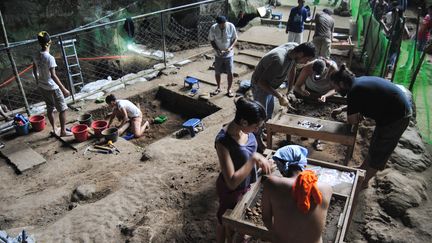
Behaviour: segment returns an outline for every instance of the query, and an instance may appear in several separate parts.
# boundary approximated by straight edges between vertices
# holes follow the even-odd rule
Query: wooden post
[[[409,87],[409,90],[412,91],[415,81],[420,70],[422,64],[426,56],[426,52],[424,51],[423,51],[420,59],[418,64],[417,65],[417,66],[414,73],[413,74]]]
[[[29,117],[30,115],[30,109],[23,86],[22,85],[19,74],[17,70],[16,64],[14,60],[13,56],[10,49],[9,48],[9,44],[7,34],[2,15],[1,10],[0,12],[0,20],[2,27],[3,37],[6,49],[7,49],[8,56],[11,63],[11,64],[13,71],[15,77],[19,88],[24,100],[25,110]]]
[[[372,12],[370,17],[369,20],[367,27],[362,50],[360,57],[360,61],[362,60],[364,53],[366,50],[366,48],[368,41],[370,26],[373,18],[373,14],[375,9],[375,4],[373,8],[372,7]],[[356,40],[359,41],[361,40]]]
[[[309,42],[312,28],[312,21],[316,21],[314,20],[315,18],[316,6],[314,6],[313,15],[312,13],[312,18],[310,26],[309,31],[307,42]]]
[[[422,8],[420,7],[418,7],[418,11],[416,27],[416,31],[414,47],[414,51],[413,62],[412,66],[414,67],[415,63],[417,49],[418,35],[420,20],[420,15],[422,11]]]
[[[371,60],[373,60],[375,56],[375,52],[376,53],[379,42],[380,39],[379,34],[381,31],[381,25],[379,25],[378,34],[377,42],[376,43],[374,47],[372,55],[370,59]],[[366,75],[369,75],[369,72],[371,67],[371,63],[368,63],[367,67],[368,66],[366,73]]]
[[[391,82],[395,81],[394,80],[395,75],[397,70],[397,64],[399,60],[401,51],[400,51],[402,40],[403,37],[401,35],[400,39],[401,38],[400,42],[398,44],[397,52],[397,56],[394,64],[393,73],[392,72]],[[401,33],[403,36],[403,32],[405,25],[406,20],[405,17],[401,17],[403,18],[402,23],[402,33]]]

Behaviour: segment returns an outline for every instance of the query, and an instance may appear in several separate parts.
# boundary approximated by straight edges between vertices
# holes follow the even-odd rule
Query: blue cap
[[[226,17],[221,15],[222,16],[218,16],[216,19],[216,22],[219,24],[225,23],[227,21]]]

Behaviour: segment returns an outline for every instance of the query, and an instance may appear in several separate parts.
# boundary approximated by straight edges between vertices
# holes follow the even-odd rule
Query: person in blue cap
[[[217,89],[210,94],[213,96],[219,94],[221,91],[220,82],[221,84],[221,73],[226,73],[228,82],[227,95],[229,97],[234,97],[234,92],[231,90],[233,79],[234,66],[233,61],[234,53],[233,48],[237,41],[237,34],[235,26],[232,23],[228,22],[225,16],[217,16],[215,24],[210,27],[208,38],[212,46],[215,51],[215,61],[214,65],[215,71],[215,77],[217,85]]]

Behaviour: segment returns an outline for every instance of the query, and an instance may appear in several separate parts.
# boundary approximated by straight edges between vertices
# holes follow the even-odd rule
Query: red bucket
[[[78,142],[82,142],[87,140],[88,136],[88,129],[87,125],[83,124],[79,124],[72,127],[71,130],[74,135],[76,141]]]
[[[101,132],[108,127],[108,122],[107,122],[103,120],[97,120],[92,122],[91,126],[94,131],[94,135],[97,137],[102,137],[102,136]]]
[[[45,121],[45,116],[41,115],[34,115],[29,118],[29,120],[32,126],[33,130],[33,131],[38,132],[44,130],[46,124]]]

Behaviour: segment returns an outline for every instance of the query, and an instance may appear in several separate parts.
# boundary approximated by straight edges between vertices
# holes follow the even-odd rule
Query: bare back
[[[312,203],[311,207],[308,213],[303,213],[298,209],[295,201],[292,195],[292,187],[296,178],[284,178],[272,176],[265,183],[263,197],[263,215],[265,224],[267,216],[267,221],[270,226],[266,224],[267,228],[271,228],[273,242],[294,242],[315,243],[322,242],[322,233],[325,226],[325,221],[332,192],[331,186],[325,184],[317,184],[322,196],[323,200],[322,204],[318,205]],[[273,218],[273,223],[268,219],[270,214]]]

